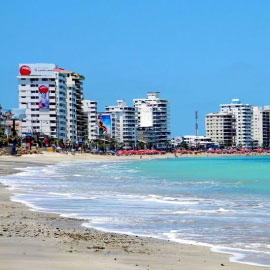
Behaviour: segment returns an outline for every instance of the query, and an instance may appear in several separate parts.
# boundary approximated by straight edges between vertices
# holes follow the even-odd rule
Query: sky
[[[204,114],[219,111],[219,104],[230,103],[232,98],[240,98],[242,102],[260,106],[270,104],[270,78],[269,74],[270,46],[270,1],[265,0],[211,0],[116,0],[56,0],[2,1],[0,12],[0,58],[2,62],[0,66],[0,103],[4,108],[18,107],[18,87],[17,83],[18,67],[19,63],[54,63],[63,68],[77,72],[85,76],[84,87],[85,98],[98,101],[99,111],[103,111],[105,105],[115,105],[117,99],[125,99],[130,106],[133,98],[145,98],[148,91],[160,91],[161,97],[170,101],[170,123],[172,136],[195,134],[195,110],[199,110],[199,134],[204,135]]]

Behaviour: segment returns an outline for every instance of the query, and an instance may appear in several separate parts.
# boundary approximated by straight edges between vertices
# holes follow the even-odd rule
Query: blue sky
[[[124,99],[131,105],[132,99],[144,97],[147,91],[160,91],[162,98],[169,98],[171,109],[171,123],[172,135],[194,134],[194,111],[199,110],[199,133],[204,135],[204,117],[206,113],[217,111],[220,103],[227,103],[233,98],[239,98],[244,102],[256,105],[270,104],[270,70],[269,66],[270,52],[270,1],[228,0],[210,1],[176,0],[134,0],[112,1],[63,0],[53,1],[30,0],[24,1],[15,0],[1,2],[0,17],[0,58],[2,62],[0,66],[0,103],[5,107],[18,107],[17,73],[19,63],[55,63],[64,68],[78,72],[86,77],[84,85],[85,98],[97,100],[99,104],[99,110],[103,110],[105,105],[114,105],[117,99]]]

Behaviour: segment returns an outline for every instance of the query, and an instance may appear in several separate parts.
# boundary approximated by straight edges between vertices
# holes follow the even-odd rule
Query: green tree
[[[183,149],[188,150],[189,148],[188,144],[184,141],[182,141],[179,145],[180,148]]]

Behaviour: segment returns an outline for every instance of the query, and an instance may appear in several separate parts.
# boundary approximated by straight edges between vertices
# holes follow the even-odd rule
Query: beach
[[[207,247],[192,245],[183,245],[178,243],[133,235],[119,234],[99,231],[81,226],[84,220],[64,217],[54,214],[31,211],[26,205],[9,200],[15,192],[2,185],[0,189],[0,269],[28,269],[32,267],[40,269],[108,269],[166,269],[170,270],[181,269],[198,269],[207,270],[225,268],[233,270],[250,269],[267,269],[264,267],[254,266],[238,263],[229,262],[230,255],[213,252]],[[0,172],[2,176],[19,172],[16,168],[20,168],[50,165],[65,162],[105,162],[118,160],[133,159],[134,157],[99,156],[88,154],[76,154],[75,156],[56,153],[45,153],[41,155],[27,155],[18,157],[4,156],[0,157]],[[160,158],[173,157],[173,155],[164,155]],[[153,159],[158,157],[144,157],[143,158]],[[139,155],[135,159],[140,159]]]

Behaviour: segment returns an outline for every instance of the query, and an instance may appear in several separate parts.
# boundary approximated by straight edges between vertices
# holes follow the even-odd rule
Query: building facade
[[[88,100],[84,100],[82,101],[83,107],[83,111],[86,115],[87,120],[88,132],[88,140],[90,141],[98,139],[98,135],[97,116],[97,101]]]
[[[136,127],[138,131],[137,135],[139,139],[144,138],[144,143],[151,143],[154,147],[159,148],[165,148],[167,143],[170,139],[169,120],[169,105],[168,100],[164,99],[160,99],[160,92],[147,92],[147,98],[141,99],[134,99],[133,102],[135,108],[136,118]]]
[[[253,146],[255,147],[262,146],[263,144],[263,112],[262,107],[258,106],[254,106],[253,108],[252,106],[252,115],[251,130],[251,134],[253,142]]]
[[[66,108],[67,107],[66,100],[67,96],[66,81],[66,75],[62,73],[55,71],[56,66],[53,64],[40,64],[23,64],[19,66],[19,77],[17,75],[19,92],[19,109],[25,109],[26,117],[22,122],[22,135],[31,134],[35,134],[41,136],[47,135],[56,138],[63,139],[67,139]]]
[[[206,115],[205,120],[205,124],[206,136],[212,140],[214,142],[219,145],[224,147],[233,146],[235,143],[235,130],[234,117],[232,113],[222,112],[219,112],[215,113],[211,113]]]
[[[220,107],[220,112],[231,113],[233,114],[235,121],[234,120],[235,138],[235,145],[241,147],[247,148],[251,147],[253,143],[252,134],[252,112],[253,114],[252,106],[249,104],[244,104],[238,99],[233,99],[231,103],[229,104],[221,104]]]
[[[135,146],[136,144],[136,131],[135,112],[135,108],[133,107],[127,106],[126,102],[123,100],[118,100],[116,106],[107,106],[106,105],[105,112],[110,114],[112,123],[111,128],[111,134],[112,138],[123,144],[127,147]]]
[[[263,126],[263,139],[262,146],[268,148],[270,148],[270,106],[268,105],[263,107],[265,108],[264,109],[262,113],[263,114],[263,118],[262,122]]]
[[[252,131],[253,147],[264,147],[269,148],[270,146],[270,106],[268,105],[263,108],[259,106],[254,106],[253,108],[252,123]]]
[[[206,136],[190,135],[185,135],[183,136],[182,137],[182,142],[184,142],[191,148],[206,148],[214,145],[214,143],[210,138]]]
[[[78,73],[72,72],[70,75],[75,93],[76,101],[76,110],[77,130],[77,139],[79,142],[84,141],[88,139],[88,134],[87,117],[85,117],[85,115],[83,111],[83,106],[82,102],[84,98],[83,93],[83,83],[84,77]]]
[[[19,90],[19,109],[26,109],[26,118],[22,122],[22,135],[35,134],[39,136],[49,136],[74,143],[87,138],[87,125],[84,114],[82,110],[83,91],[82,84],[84,77],[74,72],[59,68],[54,64],[36,63],[38,64],[23,64],[19,66],[19,74],[18,78]]]

